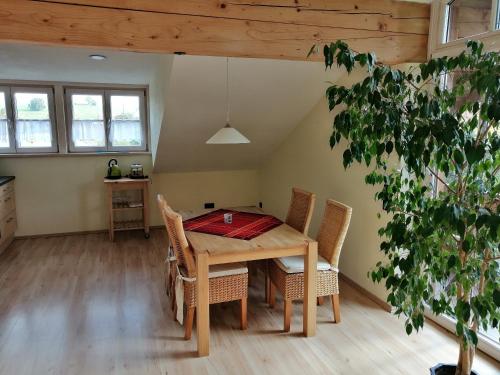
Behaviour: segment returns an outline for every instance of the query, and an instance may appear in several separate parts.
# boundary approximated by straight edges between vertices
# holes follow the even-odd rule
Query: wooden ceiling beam
[[[340,39],[347,41],[352,48],[358,51],[374,51],[381,61],[388,63],[418,62],[426,59],[430,11],[429,5],[388,0],[222,0],[15,0],[0,0],[0,41],[39,43],[53,45],[106,48],[143,52],[169,53],[180,52],[196,55],[247,57],[299,60],[305,60],[311,46]],[[313,56],[312,59],[321,60],[323,56]]]

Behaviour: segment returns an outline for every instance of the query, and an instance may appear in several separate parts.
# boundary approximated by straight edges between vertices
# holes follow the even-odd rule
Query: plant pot
[[[430,374],[433,375],[455,375],[456,367],[456,365],[444,364],[438,364],[430,369]],[[471,371],[471,375],[479,375],[476,371]]]

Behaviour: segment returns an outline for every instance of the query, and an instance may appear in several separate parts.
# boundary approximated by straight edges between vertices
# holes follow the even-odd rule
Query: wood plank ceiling
[[[305,60],[311,45],[341,39],[347,41],[354,50],[361,51],[374,51],[381,60],[387,63],[418,62],[426,59],[430,12],[429,4],[384,0],[15,0],[0,0],[0,42],[22,42],[85,47],[94,47],[143,52],[171,53],[178,52],[195,55],[249,57],[296,60]],[[313,56],[312,59],[321,60],[323,56]]]

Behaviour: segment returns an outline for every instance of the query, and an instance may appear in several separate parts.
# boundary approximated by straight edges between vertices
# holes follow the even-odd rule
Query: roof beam
[[[237,0],[15,0],[0,0],[0,41],[39,43],[51,45],[108,48],[131,51],[166,53],[181,52],[194,55],[249,57],[298,60],[304,60],[312,44],[330,42],[339,39],[346,40],[355,51],[374,51],[381,61],[388,63],[414,62],[423,61],[426,57],[430,10],[429,4],[425,4],[387,0]],[[322,56],[313,56],[314,60],[322,60]]]

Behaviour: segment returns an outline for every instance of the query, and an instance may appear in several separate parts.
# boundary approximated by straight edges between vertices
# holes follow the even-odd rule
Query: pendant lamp
[[[239,144],[250,143],[250,140],[247,138],[236,129],[230,126],[230,120],[229,95],[229,58],[226,58],[226,125],[217,131],[211,138],[206,141],[207,144]]]

